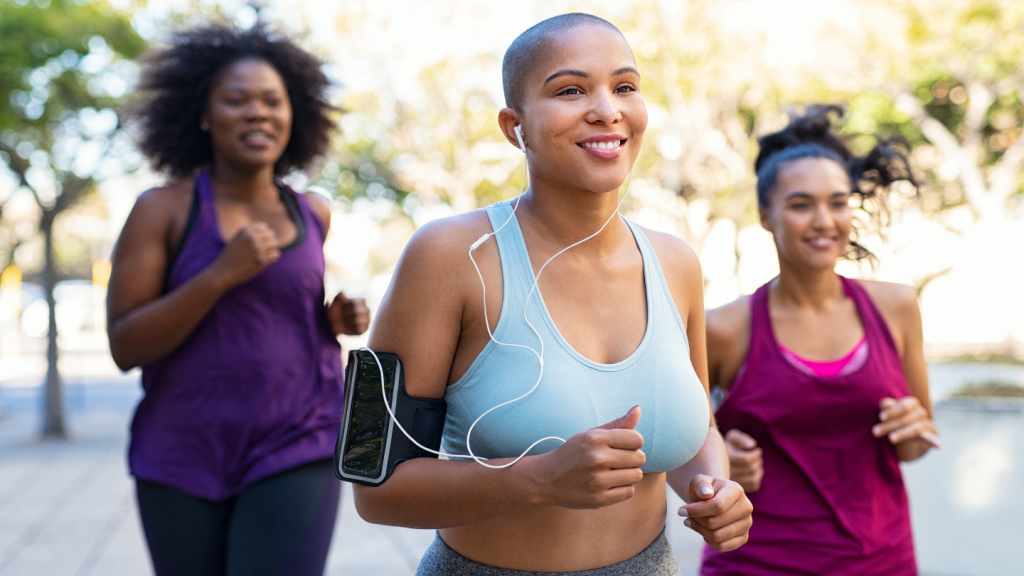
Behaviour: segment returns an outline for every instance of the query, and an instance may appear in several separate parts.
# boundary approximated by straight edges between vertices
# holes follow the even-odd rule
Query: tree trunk
[[[45,240],[45,253],[44,286],[49,310],[48,321],[47,370],[44,395],[42,436],[47,439],[67,439],[67,431],[65,422],[62,383],[58,367],[58,358],[57,333],[54,289],[57,279],[53,240],[53,226],[56,212],[43,214],[41,225]]]

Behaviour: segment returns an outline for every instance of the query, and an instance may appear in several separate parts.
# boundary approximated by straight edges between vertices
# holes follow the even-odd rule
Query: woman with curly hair
[[[726,393],[716,415],[730,454],[731,478],[743,486],[755,508],[747,545],[728,553],[705,548],[702,575],[917,575],[907,497],[898,463],[918,459],[939,443],[931,408],[919,310],[914,289],[898,284],[847,279],[834,271],[837,259],[872,257],[856,240],[854,206],[863,210],[876,225],[884,224],[889,186],[901,180],[915,184],[900,140],[881,140],[865,157],[856,156],[832,130],[830,114],[842,111],[835,106],[815,106],[780,132],[762,137],[755,166],[761,223],[774,236],[780,267],[780,274],[751,295],[707,313],[709,380]]]
[[[333,125],[325,93],[329,84],[318,59],[259,25],[247,31],[214,23],[179,33],[146,60],[141,83],[142,100],[134,113],[140,132],[142,152],[173,181],[140,195],[115,248],[108,297],[109,337],[112,356],[122,370],[141,366],[145,393],[132,421],[129,464],[136,481],[139,510],[157,575],[271,574],[322,574],[336,516],[340,489],[330,462],[343,402],[338,334],[362,334],[369,323],[365,302],[339,294],[325,307],[323,243],[330,223],[329,207],[315,196],[293,192],[278,179],[292,170],[301,170],[326,151]]]

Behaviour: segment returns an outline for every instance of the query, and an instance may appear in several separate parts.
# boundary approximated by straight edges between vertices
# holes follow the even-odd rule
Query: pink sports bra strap
[[[825,377],[835,376],[851,372],[861,365],[866,360],[867,352],[867,340],[865,335],[849,353],[838,359],[826,361],[820,361],[812,360],[802,357],[780,343],[779,346],[785,357],[800,369],[807,371],[813,375]]]

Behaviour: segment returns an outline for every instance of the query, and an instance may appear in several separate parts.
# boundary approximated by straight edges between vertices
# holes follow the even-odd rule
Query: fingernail
[[[689,519],[685,519],[683,523],[687,528],[691,528],[692,527],[691,522]]]
[[[700,494],[705,495],[712,495],[713,493],[713,489],[708,486],[704,486],[699,489]]]
[[[875,426],[873,427],[872,428],[872,433],[875,437],[876,436],[878,435],[880,431],[880,427],[879,426]]]
[[[687,517],[688,515],[688,511],[686,508],[682,507],[678,509],[678,514],[683,517]]]

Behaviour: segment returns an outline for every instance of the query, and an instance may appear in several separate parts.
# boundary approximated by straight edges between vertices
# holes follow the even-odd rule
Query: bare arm
[[[735,301],[706,313],[710,386],[726,390],[730,389],[749,349],[751,313],[749,297],[742,297]],[[726,431],[724,438],[729,461],[730,479],[738,482],[747,494],[759,490],[764,471],[762,450],[751,436],[736,428]]]
[[[871,431],[877,437],[887,436],[894,445],[899,459],[908,462],[920,458],[932,448],[939,448],[938,432],[934,422],[929,390],[927,368],[923,347],[923,334],[920,310],[913,289],[902,285],[876,282],[866,284],[872,296],[881,308],[898,346],[902,361],[904,374],[908,383],[911,395],[900,399],[888,398],[881,400],[879,422]]]
[[[581,432],[555,451],[525,458],[507,469],[493,470],[471,461],[451,461],[422,458],[401,463],[386,482],[378,487],[354,486],[354,499],[360,516],[373,523],[415,527],[442,528],[462,525],[534,506],[559,506],[573,508],[598,508],[632,498],[635,483],[642,481],[642,437],[631,429],[641,417],[636,407],[625,416],[601,428]],[[469,245],[489,229],[479,212],[425,225],[409,243],[378,313],[369,341],[372,349],[397,353],[404,364],[407,388],[412,396],[436,398],[443,397],[463,330],[467,305],[482,306],[475,274],[465,252]],[[474,253],[485,274],[501,269],[493,240]],[[500,464],[508,460],[494,460],[488,464]],[[490,318],[497,320],[496,308]]]
[[[181,344],[206,315],[223,294],[236,285],[250,278],[279,257],[276,234],[264,223],[250,224],[241,230],[212,265],[169,293],[163,295],[163,282],[168,264],[168,243],[172,222],[168,214],[179,208],[181,195],[169,189],[151,191],[141,196],[129,216],[113,253],[111,277],[107,297],[108,331],[111,353],[118,367],[124,370],[150,363],[168,354]]]

